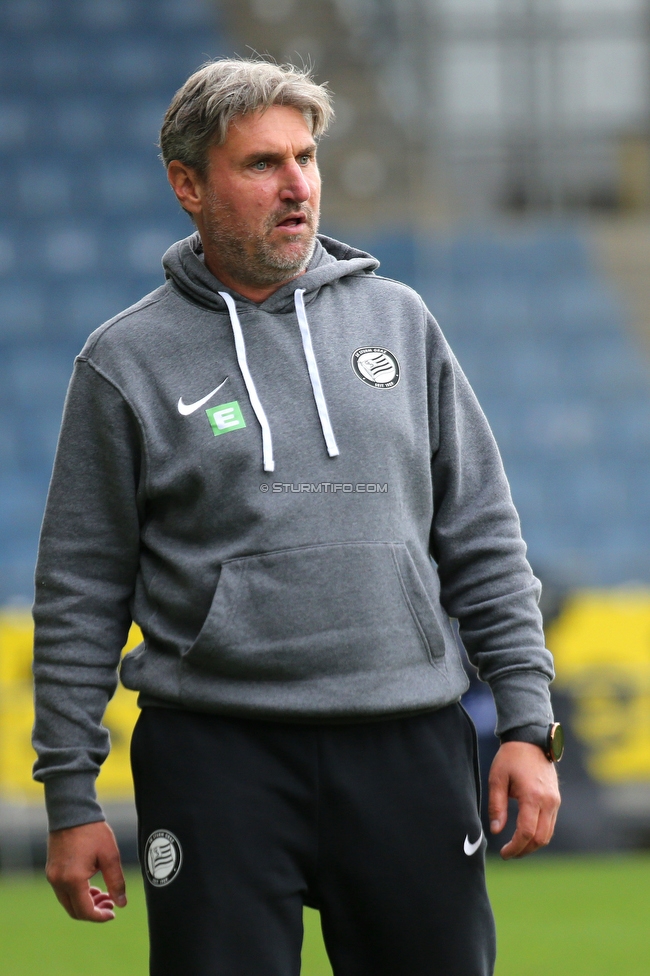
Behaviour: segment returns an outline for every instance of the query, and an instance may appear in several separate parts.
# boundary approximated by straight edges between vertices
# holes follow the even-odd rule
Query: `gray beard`
[[[235,235],[233,218],[229,208],[214,198],[208,200],[209,209],[204,215],[204,231],[223,268],[234,280],[250,287],[264,287],[282,284],[306,270],[314,253],[319,215],[304,203],[299,209],[305,213],[311,234],[302,242],[302,247],[293,249],[293,253],[286,253],[271,244],[268,235],[282,218],[282,213],[271,216],[261,232]],[[296,206],[285,213],[295,212]]]

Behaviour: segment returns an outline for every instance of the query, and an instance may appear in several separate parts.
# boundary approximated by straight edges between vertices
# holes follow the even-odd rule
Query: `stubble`
[[[319,219],[319,213],[304,202],[299,209],[305,216],[305,230],[300,238],[292,241],[275,242],[272,238],[273,231],[279,222],[297,210],[296,206],[269,215],[260,230],[247,230],[238,225],[238,218],[227,204],[219,200],[214,192],[210,192],[203,215],[204,233],[207,237],[211,248],[218,256],[219,264],[233,279],[253,288],[282,284],[303,272],[307,267],[314,252]]]

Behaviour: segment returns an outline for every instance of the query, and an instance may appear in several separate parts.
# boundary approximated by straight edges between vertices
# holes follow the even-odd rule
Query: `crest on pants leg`
[[[182,849],[180,843],[174,834],[169,831],[160,829],[153,832],[147,840],[144,851],[144,866],[147,879],[152,886],[159,887],[167,885],[177,876],[182,864]]]

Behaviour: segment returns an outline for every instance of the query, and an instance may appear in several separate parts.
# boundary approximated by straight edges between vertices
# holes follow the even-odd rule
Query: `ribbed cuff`
[[[96,798],[95,782],[96,776],[92,773],[65,774],[44,779],[45,797],[49,830],[57,830],[105,820],[105,816]]]
[[[542,749],[546,750],[547,746],[548,729],[548,725],[543,726],[533,724],[507,730],[500,735],[501,743],[515,741],[538,745]]]
[[[548,678],[539,672],[525,671],[514,671],[506,674],[490,683],[494,697],[498,717],[495,735],[500,736],[509,730],[532,726],[540,726],[547,728],[553,721],[553,713],[551,704]]]

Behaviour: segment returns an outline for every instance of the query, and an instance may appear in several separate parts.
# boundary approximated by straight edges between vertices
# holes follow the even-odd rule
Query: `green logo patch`
[[[206,412],[215,436],[246,427],[246,425],[237,400],[232,402],[207,409]]]

